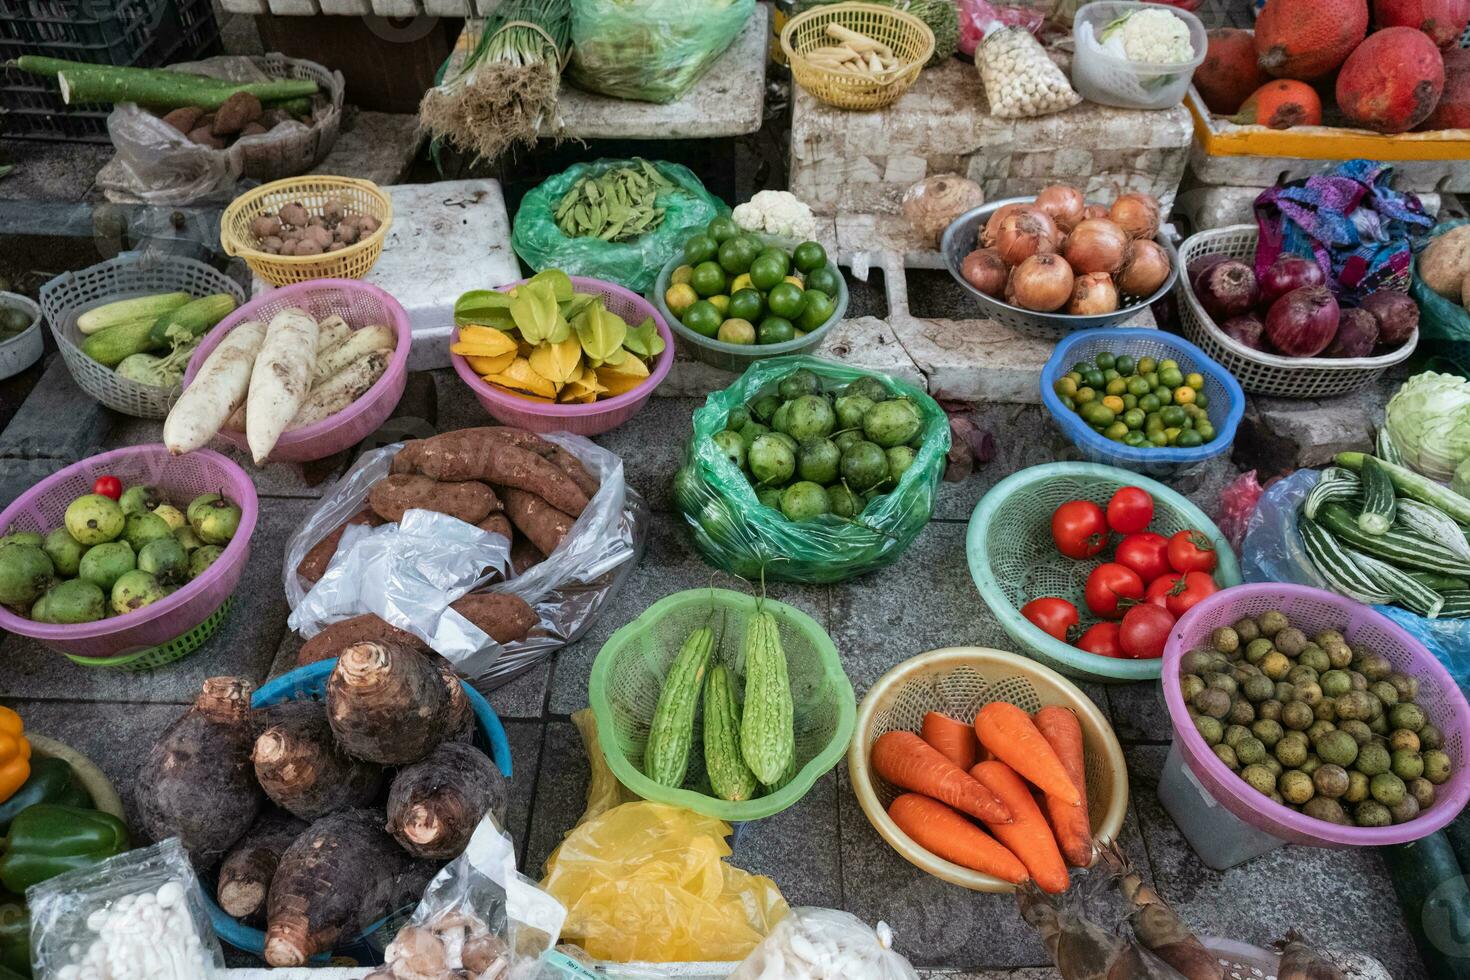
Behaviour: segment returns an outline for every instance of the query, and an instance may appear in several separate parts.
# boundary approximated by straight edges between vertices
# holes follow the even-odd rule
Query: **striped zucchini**
[[[1460,578],[1419,571],[1409,571],[1408,574],[1422,585],[1441,593],[1453,591],[1470,589],[1470,581]]]
[[[1428,618],[1435,618],[1443,607],[1444,601],[1438,592],[1421,583],[1402,570],[1370,556],[1349,551],[1350,557],[1357,561],[1364,572],[1377,583],[1380,588],[1392,595],[1395,603]]]
[[[1360,500],[1361,488],[1361,481],[1355,473],[1342,467],[1333,466],[1323,470],[1317,483],[1308,494],[1303,504],[1303,511],[1307,517],[1315,520],[1321,507],[1328,503],[1356,504]]]
[[[1400,466],[1404,465],[1401,453],[1393,443],[1390,435],[1386,427],[1380,427],[1377,432],[1375,444],[1376,455],[1382,460]]]
[[[1308,556],[1321,576],[1333,590],[1364,603],[1378,603],[1391,601],[1394,597],[1382,588],[1358,566],[1351,555],[1333,535],[1303,513],[1299,515],[1298,524]]]
[[[743,801],[752,798],[757,787],[757,779],[745,762],[740,749],[739,709],[730,672],[722,663],[716,663],[710,668],[704,691],[704,726],[703,730],[705,765],[711,788],[719,798],[729,801]]]
[[[704,678],[713,651],[714,633],[710,627],[698,628],[686,639],[664,679],[655,711],[644,756],[644,773],[658,785],[675,788],[681,786],[687,771],[688,758],[693,738],[693,725]]]
[[[1396,525],[1427,540],[1440,544],[1461,557],[1470,560],[1470,544],[1464,531],[1449,517],[1437,508],[1409,498],[1403,498],[1398,501]]]
[[[1400,495],[1411,498],[1438,508],[1460,525],[1470,525],[1470,498],[1465,497],[1403,466],[1380,460],[1381,464]],[[1354,471],[1362,471],[1367,454],[1356,452],[1341,452],[1334,458],[1338,464]]]
[[[744,759],[759,780],[766,785],[776,784],[790,765],[795,754],[793,699],[789,681],[787,660],[780,641],[778,624],[770,612],[760,609],[750,618],[744,640],[745,680],[745,698],[740,729],[740,747]]]
[[[1386,533],[1392,526],[1396,512],[1396,495],[1394,486],[1381,462],[1376,457],[1368,456],[1364,461],[1361,477],[1363,490],[1363,500],[1358,517],[1358,525],[1366,533],[1380,536]]]
[[[1424,570],[1460,577],[1470,575],[1470,563],[1443,546],[1394,529],[1381,536],[1364,533],[1351,513],[1339,504],[1329,504],[1321,510],[1318,520],[1324,528],[1345,543],[1376,557],[1408,569]]]
[[[1442,593],[1444,604],[1441,608],[1438,619],[1465,619],[1470,618],[1470,590],[1452,590]]]

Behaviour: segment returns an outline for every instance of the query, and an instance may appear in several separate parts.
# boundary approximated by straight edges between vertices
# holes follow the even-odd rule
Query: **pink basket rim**
[[[350,422],[372,407],[391,384],[394,376],[406,373],[412,342],[411,320],[399,302],[381,288],[357,280],[325,278],[272,289],[242,305],[210,331],[190,358],[183,382],[183,388],[189,385],[209,355],[232,329],[241,323],[255,318],[256,311],[268,301],[273,303],[330,289],[370,295],[382,302],[398,341],[386,371],[369,390],[346,408],[327,418],[299,429],[282,433],[277,444],[283,447],[301,444],[325,435]]]
[[[1182,740],[1185,759],[1191,769],[1205,768],[1207,777],[1224,787],[1238,786],[1237,800],[1251,799],[1251,805],[1265,818],[1297,834],[1340,845],[1378,846],[1415,841],[1444,827],[1458,815],[1470,799],[1470,765],[1462,763],[1443,787],[1448,792],[1436,799],[1433,816],[1422,815],[1406,823],[1376,828],[1347,827],[1312,818],[1255,792],[1217,758],[1190,721],[1177,680],[1180,659],[1192,644],[1187,640],[1196,622],[1218,607],[1261,595],[1308,598],[1340,608],[1353,626],[1370,623],[1394,636],[1414,654],[1415,669],[1429,675],[1447,693],[1452,715],[1440,728],[1470,737],[1470,708],[1456,682],[1435,656],[1406,631],[1378,612],[1344,596],[1312,587],[1281,583],[1254,583],[1222,590],[1200,602],[1175,624],[1163,654],[1162,686],[1176,740]]]
[[[97,639],[113,635],[171,613],[209,589],[233,567],[244,559],[258,518],[258,501],[253,482],[240,467],[226,456],[209,449],[199,449],[188,455],[207,458],[229,474],[230,485],[227,489],[233,492],[243,513],[238,530],[219,558],[201,575],[162,600],[132,612],[84,624],[66,625],[43,624],[17,615],[0,605],[0,628],[43,641],[71,641]],[[4,533],[21,512],[46,490],[77,472],[105,467],[116,461],[138,456],[163,456],[165,461],[172,458],[162,444],[147,444],[114,450],[81,460],[39,481],[0,513],[0,533]]]
[[[652,318],[665,346],[648,378],[639,386],[620,395],[588,404],[547,404],[507,394],[484,381],[471,369],[463,356],[450,352],[451,362],[456,372],[478,397],[489,400],[504,407],[549,417],[584,417],[602,414],[645,400],[667,376],[672,367],[675,351],[675,339],[670,329],[656,308],[640,295],[619,285],[595,278],[572,276],[573,285],[586,291],[613,295],[630,300]],[[521,279],[495,288],[501,290],[517,287],[529,280]],[[450,344],[458,342],[460,329],[456,323],[452,331]]]

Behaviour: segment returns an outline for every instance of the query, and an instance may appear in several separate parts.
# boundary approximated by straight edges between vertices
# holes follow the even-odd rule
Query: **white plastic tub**
[[[8,378],[22,372],[40,359],[44,350],[44,334],[40,328],[41,312],[37,304],[24,296],[8,292],[0,292],[0,308],[8,307],[21,309],[31,316],[30,326],[19,334],[0,342],[0,379]]]
[[[1072,82],[1077,91],[1088,101],[1121,108],[1154,110],[1166,109],[1181,103],[1190,86],[1193,73],[1206,57],[1207,37],[1203,23],[1193,13],[1166,5],[1118,0],[1098,0],[1080,8],[1075,17],[1073,31],[1075,50],[1072,72]],[[1184,21],[1188,28],[1194,55],[1189,62],[1171,64],[1150,64],[1131,61],[1100,50],[1100,36],[1104,28],[1118,17],[1142,9],[1165,11]]]
[[[1250,826],[1214,800],[1185,764],[1176,743],[1172,743],[1159,781],[1158,794],[1160,801],[1203,863],[1215,870],[1223,870],[1236,866],[1284,845],[1285,841]]]

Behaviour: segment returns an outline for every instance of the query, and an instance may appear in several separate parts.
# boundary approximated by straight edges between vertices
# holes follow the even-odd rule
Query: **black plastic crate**
[[[96,64],[143,67],[158,67],[203,56],[218,50],[220,32],[209,0],[0,0],[0,62],[30,54]],[[6,68],[0,74],[0,137],[103,143],[109,142],[106,126],[109,105],[65,105],[55,81]]]

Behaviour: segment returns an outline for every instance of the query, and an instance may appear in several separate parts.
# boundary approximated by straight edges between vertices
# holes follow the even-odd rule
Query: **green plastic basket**
[[[657,602],[634,621],[618,630],[602,647],[593,666],[589,691],[602,749],[613,772],[624,786],[645,800],[679,806],[733,823],[772,816],[796,803],[843,758],[853,732],[856,713],[854,691],[841,666],[836,647],[820,625],[801,611],[782,603],[727,590],[710,588],[679,592]],[[748,801],[730,802],[711,796],[702,753],[702,711],[696,719],[688,772],[682,788],[668,788],[655,783],[640,771],[648,733],[664,677],[684,641],[692,631],[709,623],[717,635],[715,655],[735,673],[737,688],[743,686],[744,668],[742,645],[746,622],[760,604],[775,616],[788,662],[793,695],[797,774],[781,789]]]
[[[198,625],[168,643],[132,653],[106,658],[93,658],[64,654],[74,663],[86,667],[138,672],[155,669],[176,662],[194,652],[218,629],[233,604],[235,597],[231,596],[216,610]]]
[[[1090,463],[1060,462],[1027,468],[1001,481],[980,500],[969,523],[966,542],[968,565],[981,596],[1008,634],[1027,655],[1074,678],[1100,682],[1126,682],[1158,679],[1162,660],[1118,659],[1092,654],[1051,637],[1023,617],[1018,610],[1032,599],[1052,596],[1067,599],[1085,612],[1083,592],[1088,574],[1112,556],[1111,547],[1094,559],[1075,561],[1057,552],[1050,533],[1050,516],[1061,503],[1082,498],[1105,506],[1114,492],[1122,486],[1139,486],[1154,498],[1155,511],[1149,530],[1167,536],[1184,529],[1199,530],[1214,543],[1219,557],[1215,577],[1221,589],[1242,583],[1238,562],[1227,540],[1203,511],[1161,483],[1118,468]]]

